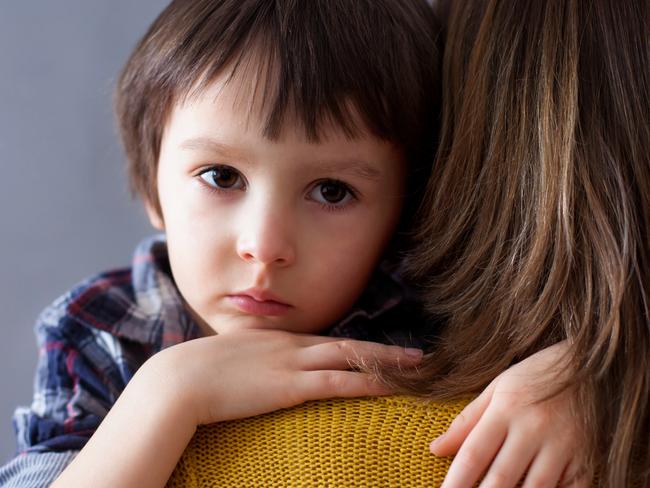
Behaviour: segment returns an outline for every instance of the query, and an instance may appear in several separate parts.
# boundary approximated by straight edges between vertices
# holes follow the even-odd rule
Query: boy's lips
[[[253,288],[230,295],[227,297],[234,306],[244,313],[255,315],[272,316],[279,316],[285,314],[293,307],[289,304],[285,303],[268,291],[260,289]]]

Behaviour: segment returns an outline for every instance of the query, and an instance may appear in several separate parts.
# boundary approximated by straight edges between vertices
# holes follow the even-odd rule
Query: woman
[[[445,398],[491,386],[468,410],[462,427],[452,425],[453,439],[444,439],[435,449],[440,455],[455,449],[480,416],[486,418],[505,404],[508,385],[498,375],[512,364],[558,342],[556,364],[543,384],[535,383],[529,397],[552,409],[554,395],[570,395],[587,447],[587,463],[574,460],[566,467],[546,474],[547,481],[584,479],[595,467],[604,486],[649,485],[650,458],[647,445],[650,429],[648,402],[650,384],[650,86],[650,2],[634,0],[498,1],[442,3],[450,18],[445,53],[442,134],[418,237],[419,246],[411,261],[411,269],[424,286],[430,312],[447,320],[438,355],[429,357],[410,387],[410,391],[428,390],[432,397]],[[480,447],[467,438],[474,461],[448,475],[461,485],[476,477],[500,447],[502,453],[525,449],[528,439],[514,439],[506,433],[507,427],[493,425],[494,445]],[[550,454],[542,451],[521,456],[519,468],[500,473],[504,486],[528,469],[528,480]]]

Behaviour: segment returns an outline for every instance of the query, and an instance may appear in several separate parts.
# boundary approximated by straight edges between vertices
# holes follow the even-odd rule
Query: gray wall
[[[127,264],[138,240],[151,232],[139,204],[129,199],[123,167],[123,156],[116,138],[111,110],[111,92],[116,75],[137,40],[167,2],[163,0],[40,0],[23,2],[0,0],[0,329],[0,463],[12,455],[15,448],[11,418],[15,405],[30,403],[33,376],[37,355],[33,333],[33,324],[38,313],[55,298],[83,278],[103,269]]]

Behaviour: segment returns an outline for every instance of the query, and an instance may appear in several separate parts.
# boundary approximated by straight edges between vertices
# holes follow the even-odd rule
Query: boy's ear
[[[155,205],[151,204],[149,201],[145,201],[144,204],[147,215],[152,226],[157,230],[164,231],[165,229],[164,221],[160,212]]]

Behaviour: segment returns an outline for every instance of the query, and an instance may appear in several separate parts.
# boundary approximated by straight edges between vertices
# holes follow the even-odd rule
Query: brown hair
[[[442,398],[481,390],[508,366],[551,344],[567,339],[570,345],[569,366],[576,372],[568,386],[574,393],[577,417],[584,425],[591,464],[598,467],[603,484],[614,487],[650,484],[649,436],[650,432],[650,310],[648,294],[650,287],[650,2],[643,0],[574,0],[537,2],[526,0],[490,0],[448,3],[449,21],[444,55],[441,140],[421,218],[423,222],[410,268],[423,285],[429,311],[446,322],[436,354],[426,358],[417,376],[401,376],[402,386]]]
[[[253,64],[253,79],[259,73],[262,86],[254,86],[249,96],[261,94],[266,122],[264,135],[271,139],[278,138],[287,110],[301,123],[308,138],[316,141],[323,124],[334,122],[351,137],[366,128],[379,137],[397,143],[405,152],[412,169],[412,181],[422,180],[418,167],[428,174],[431,161],[429,149],[434,138],[439,66],[436,46],[438,30],[432,10],[425,0],[273,0],[174,0],[158,17],[133,52],[120,77],[116,92],[116,113],[129,164],[129,174],[133,190],[158,210],[156,174],[161,138],[172,106],[184,98],[200,92],[218,76],[227,73],[231,81],[239,69],[247,75]],[[365,127],[356,127],[354,122],[360,119]]]

